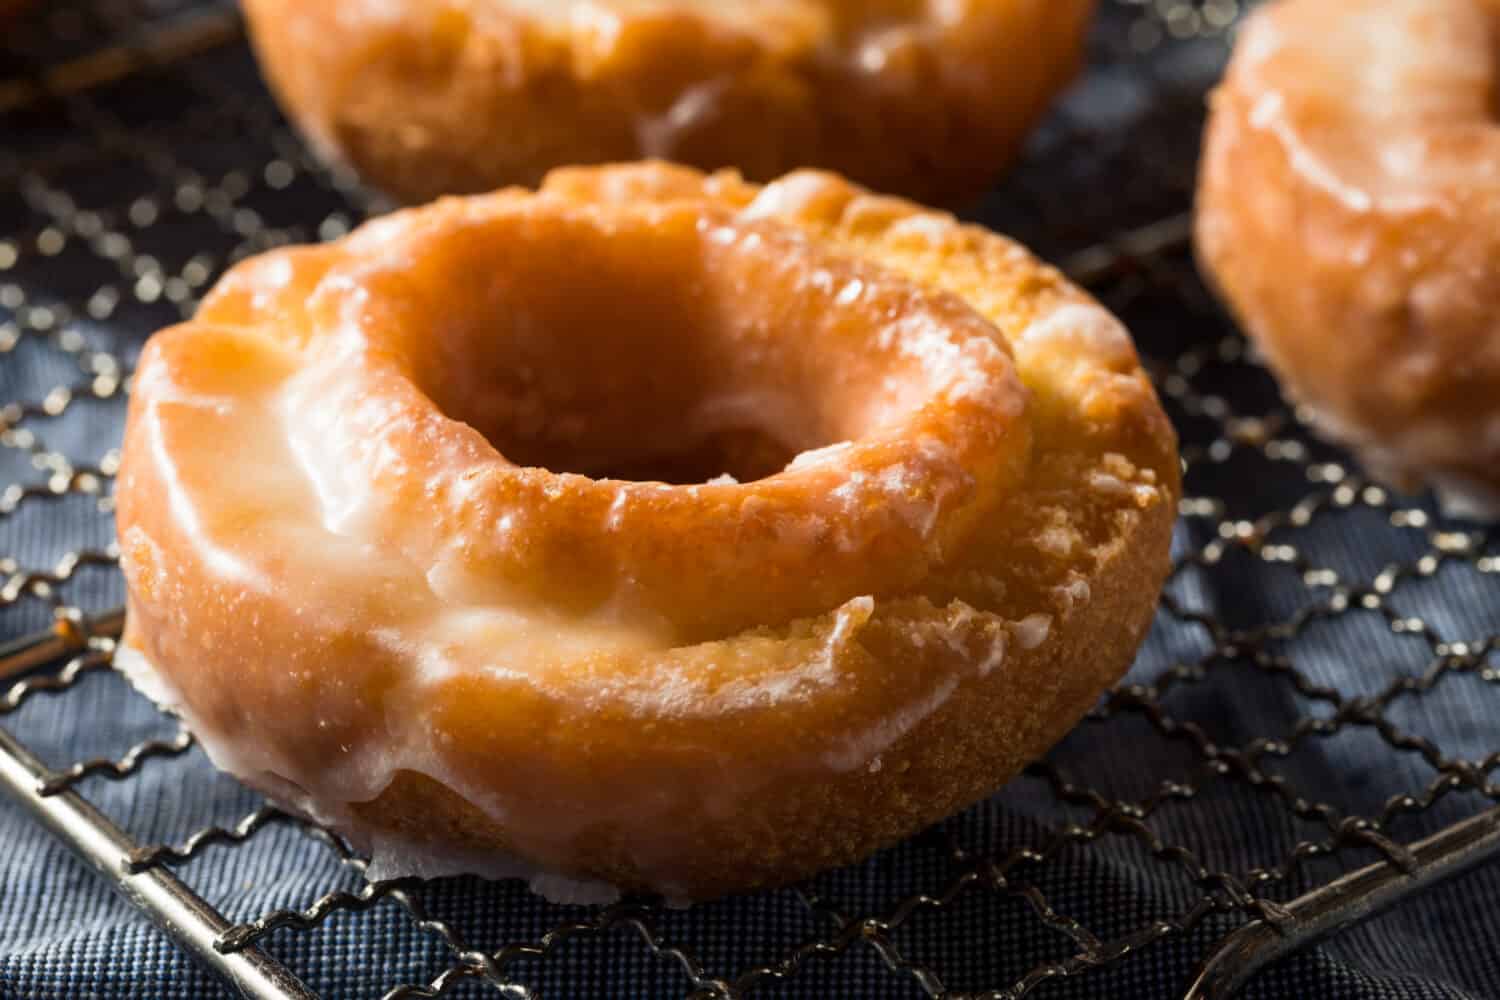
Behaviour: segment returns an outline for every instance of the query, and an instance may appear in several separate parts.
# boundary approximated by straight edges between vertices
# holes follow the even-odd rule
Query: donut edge
[[[1250,33],[1267,30],[1295,4],[1282,0],[1254,13],[1241,37],[1222,83],[1211,95],[1196,190],[1194,249],[1201,275],[1248,337],[1262,352],[1286,396],[1320,439],[1347,449],[1372,476],[1405,493],[1429,488],[1446,516],[1484,520],[1500,519],[1500,408],[1500,348],[1485,366],[1449,361],[1447,372],[1409,392],[1392,371],[1418,356],[1427,339],[1411,301],[1420,282],[1442,272],[1436,265],[1407,271],[1400,262],[1403,243],[1390,232],[1403,224],[1422,227],[1424,220],[1463,218],[1466,210],[1435,194],[1430,203],[1401,210],[1374,203],[1357,211],[1347,203],[1347,193],[1315,181],[1300,164],[1293,138],[1256,120],[1268,94],[1254,90],[1245,79],[1257,46]],[[1400,289],[1395,308],[1371,303],[1367,276],[1377,270],[1397,277],[1381,290]],[[1375,246],[1374,261],[1361,263],[1357,253],[1328,253],[1327,246]],[[1500,284],[1491,283],[1487,304],[1500,311]],[[1491,323],[1489,336],[1500,339],[1500,323]],[[1484,289],[1485,275],[1463,294]],[[1326,248],[1315,254],[1305,248],[1310,244]]]
[[[937,204],[962,204],[985,193],[1083,63],[1085,41],[1097,0],[1060,0],[1042,6],[1022,0],[976,2],[963,27],[948,28],[917,55],[886,57],[879,72],[827,69],[826,39],[812,57],[781,55],[686,12],[645,32],[621,60],[620,81],[600,81],[579,68],[586,60],[566,35],[537,26],[525,13],[507,12],[490,25],[492,36],[443,23],[420,36],[414,16],[378,26],[329,14],[318,4],[246,0],[246,21],[266,81],[305,139],[323,162],[348,168],[403,202],[419,203],[444,194],[477,193],[508,184],[537,185],[551,168],[660,156],[707,169],[737,167],[761,182],[808,164],[839,171],[874,187]],[[701,64],[703,72],[662,114],[648,115],[634,103],[668,85],[657,66]],[[639,135],[651,121],[683,116],[688,108],[704,135],[682,148],[654,148]],[[997,79],[982,59],[995,46],[1010,52],[1009,72]],[[1015,46],[992,33],[1018,24],[1040,29]],[[478,121],[492,140],[480,148],[471,141]],[[429,85],[435,94],[419,109],[413,101]],[[674,39],[686,33],[702,39],[695,47]],[[722,90],[726,97],[695,100]]]

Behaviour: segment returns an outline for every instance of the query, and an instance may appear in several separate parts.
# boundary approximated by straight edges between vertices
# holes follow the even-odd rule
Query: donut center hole
[[[753,482],[781,472],[800,452],[764,428],[744,427],[713,432],[700,439],[650,455],[623,455],[614,460],[605,459],[590,467],[573,469],[555,469],[545,460],[535,463],[554,472],[573,471],[595,478],[685,485],[714,482]]]
[[[503,258],[451,263],[454,272],[472,275],[469,292],[432,305],[445,324],[417,353],[417,382],[443,413],[475,428],[512,464],[592,477],[689,485],[729,478],[751,483],[781,471],[800,454],[861,436],[872,420],[865,403],[882,395],[868,386],[875,369],[823,328],[840,309],[829,292],[809,296],[796,273],[759,257],[711,243],[688,222],[665,233],[652,229],[629,234],[589,232],[587,221],[562,221],[545,236],[545,251],[521,238]]]
[[[524,380],[511,371],[489,381],[487,391],[451,395],[439,404],[449,416],[474,426],[510,463],[559,473],[573,473],[593,478],[683,485],[726,481],[753,482],[780,472],[802,452],[830,442],[756,420],[753,413],[716,413],[725,397],[708,395],[695,399],[662,382],[674,372],[670,364],[654,373],[639,372],[636,379],[614,378],[607,387],[581,373],[553,371],[556,377],[541,383]],[[770,397],[761,398],[768,413],[782,406]],[[586,365],[608,363],[580,358],[574,361]]]

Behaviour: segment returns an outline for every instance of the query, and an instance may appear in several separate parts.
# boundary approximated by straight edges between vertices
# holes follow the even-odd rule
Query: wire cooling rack
[[[87,694],[109,679],[120,597],[109,497],[130,367],[145,335],[184,316],[227,264],[278,243],[336,237],[385,206],[348,176],[312,161],[260,87],[233,7],[190,0],[54,2],[4,33],[0,54],[0,641],[0,677],[0,785],[187,949],[251,998],[311,998],[280,941],[399,911],[410,926],[381,940],[429,943],[414,978],[374,989],[390,998],[493,992],[512,997],[609,994],[612,973],[633,969],[629,995],[1010,998],[1115,995],[1141,961],[1181,974],[1162,994],[1226,998],[1267,962],[1500,853],[1495,716],[1500,675],[1500,552],[1489,532],[1441,520],[1430,505],[1365,480],[1340,453],[1315,441],[1203,288],[1190,263],[1188,209],[1204,91],[1221,66],[1242,5],[1234,0],[1114,0],[1104,5],[1089,74],[1037,137],[1026,160],[976,214],[1057,260],[1130,322],[1183,436],[1187,477],[1173,573],[1139,665],[1058,750],[993,800],[864,865],[785,891],[675,913],[634,899],[600,910],[552,907],[511,886],[362,880],[364,862],[336,838],[262,804],[220,825],[133,833],[95,807],[101,782],[140,783],[151,770],[186,761],[183,782],[216,780],[176,722],[130,747],[111,740],[118,701]],[[190,887],[208,854],[247,850],[288,828],[324,843],[326,894],[287,903],[249,897],[248,915],[231,919]],[[1317,798],[1301,764],[1315,747],[1342,742],[1403,782],[1396,796]],[[1164,907],[1130,907],[1083,878],[1101,858],[1172,884]],[[50,698],[61,701],[76,759],[46,763],[28,748],[28,710]],[[1441,700],[1444,713],[1470,712],[1458,746],[1438,745],[1429,709]],[[487,911],[483,938],[455,915]],[[1225,705],[1272,705],[1241,719]]]

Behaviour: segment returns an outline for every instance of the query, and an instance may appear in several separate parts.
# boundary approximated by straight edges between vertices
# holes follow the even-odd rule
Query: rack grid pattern
[[[1131,324],[1183,437],[1187,482],[1172,577],[1140,664],[1065,744],[996,799],[865,865],[780,894],[802,924],[735,968],[715,958],[713,920],[740,926],[746,900],[680,914],[640,899],[597,910],[564,909],[490,886],[363,881],[364,862],[336,837],[262,804],[237,821],[139,843],[86,803],[91,782],[124,781],[195,751],[192,734],[170,722],[164,734],[62,764],[40,762],[23,745],[25,706],[43,696],[71,699],[108,672],[119,621],[110,495],[132,360],[146,334],[186,315],[225,266],[275,244],[333,238],[388,206],[346,174],[313,161],[259,86],[232,6],[188,0],[101,0],[53,5],[5,36],[0,56],[0,416],[0,637],[26,637],[0,648],[0,733],[8,787],[145,908],[202,907],[183,943],[256,998],[313,995],[262,949],[281,935],[314,934],[332,917],[395,907],[442,947],[443,961],[423,979],[387,985],[388,999],[490,991],[516,998],[583,990],[556,954],[597,947],[593,970],[643,950],[657,961],[660,987],[691,998],[852,995],[990,999],[1090,994],[1144,950],[1177,947],[1192,961],[1250,946],[1229,973],[1208,971],[1193,996],[1227,996],[1264,959],[1303,944],[1343,917],[1388,904],[1495,852],[1500,746],[1442,746],[1431,737],[1430,704],[1460,702],[1480,721],[1500,700],[1500,561],[1496,537],[1364,478],[1340,452],[1318,442],[1208,295],[1191,263],[1187,214],[1204,89],[1220,65],[1242,5],[1233,0],[1115,0],[1105,5],[1087,78],[1038,136],[1027,159],[976,214],[1056,259]],[[189,889],[195,858],[253,842],[286,827],[326,843],[330,885],[356,886],[231,922]],[[1102,922],[1072,879],[1080,856],[1110,853],[1176,880],[1176,910]],[[1324,801],[1306,791],[1297,764],[1314,744],[1349,739],[1411,779],[1405,793],[1378,801]],[[431,906],[457,893],[527,910],[538,935],[480,941]],[[934,940],[962,937],[1003,904],[1008,928],[1027,928],[1000,959],[949,954]],[[1186,811],[1259,838],[1265,856],[1252,865],[1225,866],[1215,843],[1187,833]],[[1222,707],[1235,684],[1273,691],[1283,710],[1246,732]],[[1329,681],[1325,665],[1374,655],[1359,684]],[[1107,748],[1130,744],[1141,763],[1127,772],[1108,767]],[[1270,580],[1262,599],[1239,600],[1245,579]],[[895,871],[887,891],[867,888]]]

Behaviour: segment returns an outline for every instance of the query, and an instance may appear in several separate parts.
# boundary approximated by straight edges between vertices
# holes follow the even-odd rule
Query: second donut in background
[[[1431,485],[1450,514],[1500,519],[1500,132],[1495,119],[1500,80],[1500,5],[1490,0],[1282,0],[1259,9],[1244,25],[1225,81],[1214,95],[1198,191],[1196,247],[1205,271],[1265,354],[1289,395],[1305,406],[1324,435],[1352,448],[1369,471],[1401,488]]]
[[[264,73],[292,118],[325,157],[352,165],[371,183],[406,201],[538,182],[552,167],[658,157],[706,168],[735,166],[751,179],[768,180],[801,165],[832,168],[874,188],[947,205],[980,195],[1015,155],[1029,130],[1078,67],[1093,0],[303,0],[243,0]]]

